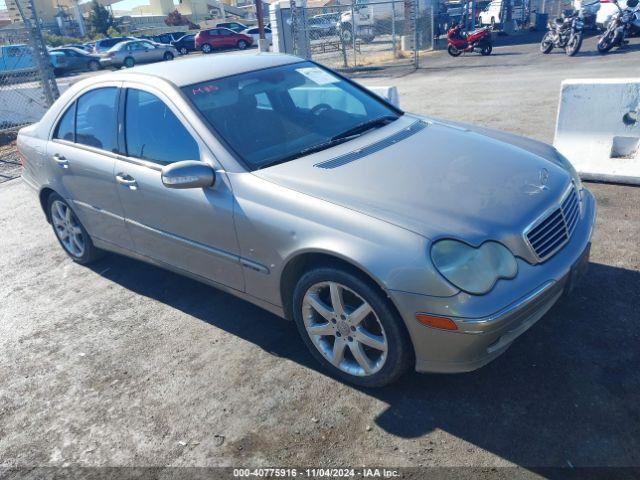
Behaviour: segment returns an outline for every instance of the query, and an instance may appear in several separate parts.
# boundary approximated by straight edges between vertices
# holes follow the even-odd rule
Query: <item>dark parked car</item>
[[[186,32],[182,32],[178,31],[179,32],[167,32],[156,35],[155,34],[152,38],[155,42],[163,44],[172,44],[172,42],[176,41],[185,35]]]
[[[171,43],[178,51],[182,55],[188,54],[190,52],[196,50],[195,39],[195,34],[182,35],[183,36],[177,40],[172,41]]]
[[[233,31],[237,33],[240,33],[250,27],[248,26],[238,22],[221,22],[223,23],[219,23],[215,26],[218,28],[226,28]]]
[[[253,41],[252,37],[244,34],[238,33],[226,28],[217,27],[209,30],[201,30],[195,37],[195,44],[196,48],[202,50],[203,53],[210,53],[213,49],[220,48],[236,48],[243,50],[252,45]]]
[[[119,43],[126,41],[137,40],[136,38],[130,37],[114,37],[112,38],[104,38],[96,41],[93,48],[93,53],[97,54],[101,54],[107,51]]]
[[[309,35],[311,39],[317,39],[323,37],[331,36],[337,34],[337,23],[331,20],[331,18],[325,15],[318,15],[308,19],[308,25]]]
[[[59,67],[58,69],[60,73],[74,71],[96,71],[101,68],[100,61],[100,55],[89,53],[81,49],[73,47],[60,47],[51,50],[51,52],[58,52],[64,55],[65,59],[64,66]]]

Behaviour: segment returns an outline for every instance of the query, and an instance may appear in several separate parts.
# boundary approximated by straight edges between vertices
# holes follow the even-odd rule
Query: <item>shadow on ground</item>
[[[374,420],[384,431],[402,438],[416,438],[436,429],[445,431],[520,466],[640,465],[640,341],[637,307],[640,303],[640,272],[598,264],[591,264],[589,271],[570,297],[565,297],[535,326],[515,343],[505,354],[489,365],[475,372],[456,375],[432,375],[408,374],[396,385],[363,392],[387,403],[389,407]],[[157,300],[252,343],[274,355],[292,360],[307,368],[318,369],[317,365],[300,340],[293,324],[229,295],[194,281],[137,261],[111,254],[93,267],[96,272],[134,292]],[[226,310],[236,312],[233,316],[225,315]]]

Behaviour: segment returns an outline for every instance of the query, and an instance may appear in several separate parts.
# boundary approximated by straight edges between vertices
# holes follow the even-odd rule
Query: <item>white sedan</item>
[[[244,30],[244,31],[240,32],[253,38],[253,45],[257,45],[259,38],[259,31],[258,27],[252,27]],[[264,26],[264,34],[270,45],[272,42],[272,34],[270,29]]]

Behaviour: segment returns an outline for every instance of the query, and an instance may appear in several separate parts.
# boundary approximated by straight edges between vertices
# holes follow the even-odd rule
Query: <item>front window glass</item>
[[[310,61],[240,74],[184,87],[183,91],[214,129],[246,164],[250,170],[263,168],[327,148],[394,121],[400,114],[375,97]]]
[[[116,127],[117,123],[117,105],[118,91],[116,87],[108,87],[93,90],[81,96],[77,102],[76,127],[76,142],[82,144],[109,151],[117,151],[117,145]]]
[[[200,160],[199,150],[196,142],[183,125],[165,103],[152,94],[144,91],[128,88],[126,101],[125,120],[125,132],[127,151],[129,156],[164,164],[185,160]]]

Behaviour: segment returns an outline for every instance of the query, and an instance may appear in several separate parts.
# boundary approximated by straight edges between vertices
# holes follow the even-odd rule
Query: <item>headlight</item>
[[[517,263],[512,253],[500,243],[489,241],[476,248],[456,240],[442,240],[434,243],[431,249],[431,255],[434,265],[443,276],[454,285],[462,290],[472,294],[484,294],[491,290],[496,282],[501,278],[514,278],[517,272]]]
[[[556,150],[556,156],[559,164],[563,168],[569,172],[573,180],[578,191],[582,190],[582,183],[578,173],[568,159],[561,154],[561,153]]]

